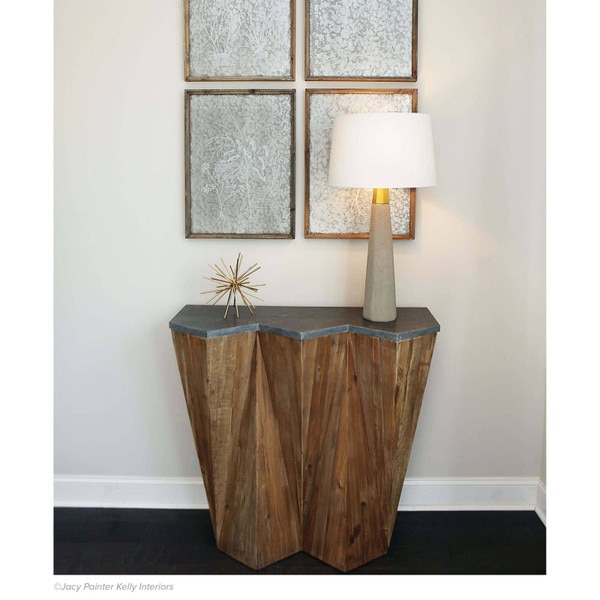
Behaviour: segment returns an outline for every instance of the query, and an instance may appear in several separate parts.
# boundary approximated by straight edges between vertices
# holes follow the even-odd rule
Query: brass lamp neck
[[[373,188],[372,204],[389,204],[389,188]]]

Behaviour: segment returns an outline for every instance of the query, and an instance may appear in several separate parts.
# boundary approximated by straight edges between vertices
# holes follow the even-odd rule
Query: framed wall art
[[[318,0],[306,0],[306,16],[305,71],[307,80],[417,81],[417,0]]]
[[[293,80],[295,68],[295,0],[247,0],[236,2],[230,0],[184,0],[185,29],[184,33],[185,57],[185,81],[228,80]]]
[[[295,90],[206,90],[185,90],[185,206],[187,238],[293,238],[295,206],[294,194],[295,144],[294,126],[295,116]]]
[[[362,89],[358,90],[328,89],[312,89],[305,92],[306,111],[305,132],[305,238],[368,238],[372,194],[370,190],[334,188],[328,185],[329,154],[334,117],[341,113],[408,112],[417,112],[417,89]],[[397,239],[414,239],[415,189],[390,189],[390,204],[393,236]]]

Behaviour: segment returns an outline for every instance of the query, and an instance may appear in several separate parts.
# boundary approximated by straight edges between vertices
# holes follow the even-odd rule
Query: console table
[[[253,316],[247,311],[224,319],[222,306],[186,305],[169,323],[218,548],[252,568],[259,569],[302,550],[345,572],[387,553],[439,325],[426,308],[399,308],[395,322],[375,323],[362,319],[362,308],[312,307],[257,307]]]

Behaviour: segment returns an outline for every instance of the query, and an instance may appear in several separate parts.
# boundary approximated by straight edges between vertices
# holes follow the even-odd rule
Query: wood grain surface
[[[302,340],[257,331],[206,339],[173,330],[174,345],[218,548],[256,570],[302,550],[342,571],[349,571],[387,552],[419,414],[435,340],[435,333],[399,342],[353,333],[343,333]]]

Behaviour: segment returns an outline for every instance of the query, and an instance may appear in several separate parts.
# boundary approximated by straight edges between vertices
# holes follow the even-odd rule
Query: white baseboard
[[[56,476],[54,482],[54,504],[58,507],[170,508],[187,509],[208,509],[208,504],[202,478],[164,478],[73,476]],[[436,479],[406,478],[398,510],[535,510],[545,523],[546,499],[545,487],[538,478],[472,478],[462,479],[454,478]]]
[[[56,476],[54,480],[54,505],[58,507],[153,508],[208,509],[208,503],[203,483],[201,478],[160,478],[80,476]]]
[[[537,498],[535,511],[544,524],[546,524],[546,488],[544,483],[539,479],[537,487]]]

